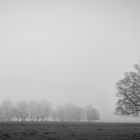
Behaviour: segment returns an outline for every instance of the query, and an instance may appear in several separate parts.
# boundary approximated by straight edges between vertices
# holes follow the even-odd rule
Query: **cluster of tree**
[[[117,95],[119,98],[117,104],[116,110],[116,114],[121,115],[134,116],[138,116],[140,111],[140,63],[139,63],[134,66],[135,70],[133,71],[132,71],[125,73],[124,78],[123,78],[117,82],[119,83],[115,84],[117,85]]]
[[[33,101],[29,102],[21,101],[23,102],[18,102],[14,104],[9,100],[4,100],[0,105],[0,121],[21,121],[23,122],[28,121],[32,121],[36,122],[41,121],[46,121],[50,120],[57,121],[90,121],[99,120],[100,116],[98,111],[90,105],[86,106],[88,107],[82,108],[80,107],[70,103],[62,106],[59,106],[55,108],[53,108],[51,103],[44,100],[43,100],[39,102]]]

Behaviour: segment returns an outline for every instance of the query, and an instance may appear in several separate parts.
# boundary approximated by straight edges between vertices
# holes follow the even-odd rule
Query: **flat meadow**
[[[39,123],[25,122],[27,123],[14,123],[16,122],[6,123],[2,122],[1,124],[0,122],[0,140],[140,140],[140,124],[132,123],[83,123],[61,122],[57,122]]]

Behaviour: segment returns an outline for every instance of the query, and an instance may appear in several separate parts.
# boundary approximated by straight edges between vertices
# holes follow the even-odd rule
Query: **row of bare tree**
[[[23,102],[18,102],[14,104],[9,100],[4,100],[0,105],[0,121],[23,121],[21,122],[30,121],[36,122],[41,121],[46,121],[50,120],[55,121],[90,121],[99,120],[100,116],[98,111],[90,105],[87,106],[83,108],[80,107],[70,103],[66,104],[67,105],[60,106],[53,108],[51,103],[44,100],[43,100],[39,102],[33,101],[29,102],[21,101]]]

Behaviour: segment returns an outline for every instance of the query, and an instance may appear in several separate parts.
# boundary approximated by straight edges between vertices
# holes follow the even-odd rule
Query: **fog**
[[[131,118],[127,119],[114,115],[116,100],[117,102],[115,83],[122,77],[124,72],[131,70],[134,64],[140,60],[140,14],[140,2],[137,0],[109,0],[104,1],[88,0],[70,0],[72,1],[62,0],[57,1],[53,0],[39,0],[35,1],[31,0],[18,1],[14,0],[12,1],[9,0],[5,1],[0,1],[0,101],[7,99],[14,101],[29,101],[33,100],[38,101],[44,99],[56,105],[60,105],[71,102],[72,103],[81,106],[85,106],[90,104],[100,111],[101,121],[138,121],[140,118]]]

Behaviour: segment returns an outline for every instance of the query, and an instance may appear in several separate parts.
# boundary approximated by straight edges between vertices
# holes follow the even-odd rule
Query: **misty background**
[[[47,100],[55,105],[61,105],[70,102],[80,106],[85,106],[90,104],[100,112],[101,121],[139,121],[140,118],[128,118],[128,119],[114,115],[115,105],[117,99],[115,93],[116,93],[115,84],[122,77],[124,72],[131,70],[134,64],[140,60],[140,25],[140,2],[137,0],[108,0],[104,1],[88,0],[61,0],[57,1],[53,0],[39,0],[37,1],[29,0],[20,1],[18,0],[8,1],[0,1],[0,102],[8,98],[14,102],[22,100],[30,101],[34,100],[38,101],[42,99]]]

